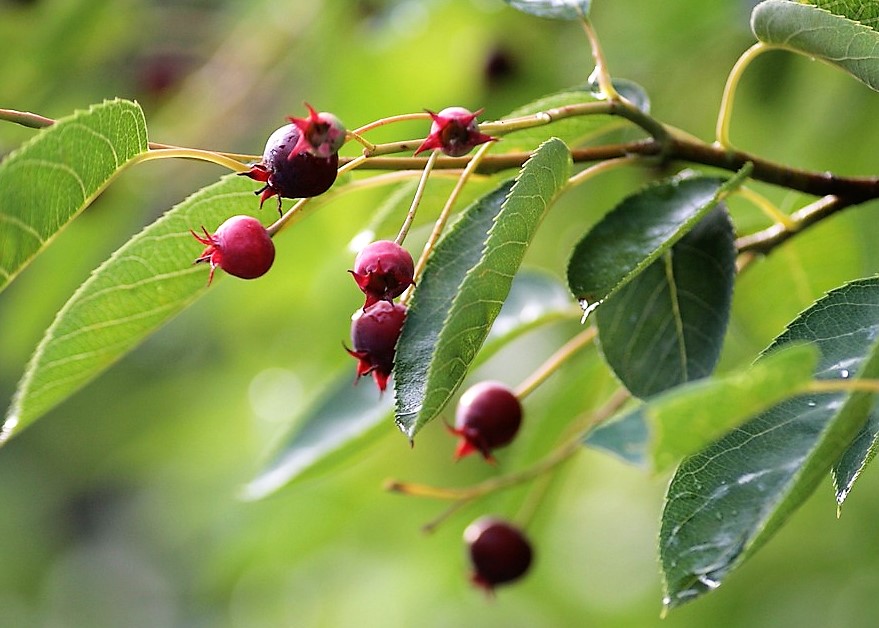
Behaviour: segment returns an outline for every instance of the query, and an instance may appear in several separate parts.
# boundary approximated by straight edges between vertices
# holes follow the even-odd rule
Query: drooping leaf
[[[792,50],[811,57],[819,58],[841,68],[873,89],[879,91],[879,32],[870,27],[876,23],[875,5],[862,11],[853,2],[833,4],[834,10],[844,11],[843,15],[832,13],[824,8],[790,0],[767,0],[755,6],[751,19],[751,27],[758,40],[764,43]],[[849,14],[862,14],[868,21],[866,25],[844,16]],[[822,3],[828,7],[833,3]]]
[[[319,475],[345,460],[346,456],[359,452],[389,425],[393,407],[393,396],[389,391],[380,396],[371,381],[364,381],[355,386],[353,382],[353,367],[347,371],[331,384],[322,398],[296,425],[279,450],[253,480],[244,487],[242,494],[245,499],[257,500],[267,497],[288,484],[304,478]],[[480,354],[480,360],[520,335],[569,314],[572,306],[566,289],[560,282],[545,273],[532,270],[522,270],[513,281],[509,295],[495,321],[485,348]]]
[[[212,230],[230,216],[259,210],[253,199],[253,183],[247,179],[231,175],[195,193],[123,245],[84,282],[60,311],[40,342],[20,382],[0,434],[0,443],[21,430],[90,381],[138,344],[148,335],[196,299],[207,288],[207,268],[192,264],[203,248],[188,231],[203,226]],[[215,285],[223,273],[218,272]]]
[[[0,291],[49,243],[56,233],[94,200],[110,181],[130,160],[148,149],[147,132],[143,113],[137,103],[121,100],[113,100],[73,114],[42,130],[29,141],[6,157],[0,165]]]
[[[865,467],[874,458],[879,446],[879,408],[874,408],[871,412],[867,421],[850,446],[843,454],[834,466],[832,471],[835,493],[839,511]]]
[[[563,20],[578,20],[588,15],[592,0],[504,0],[512,7],[526,13],[540,17]]]
[[[727,194],[745,178],[751,168],[747,167],[728,180],[685,173],[662,183],[655,184],[625,199],[588,232],[576,245],[568,265],[568,286],[587,314],[641,273],[687,233]]]
[[[734,229],[724,208],[719,205],[661,257],[610,298],[595,312],[602,351],[609,365],[632,394],[644,398],[689,381],[711,375],[719,357],[729,317],[735,269]]]
[[[545,213],[566,181],[572,167],[570,153],[562,140],[551,139],[540,146],[521,169],[514,183],[507,182],[469,207],[435,248],[413,297],[398,347],[395,367],[398,426],[410,439],[443,409],[465,376],[509,292],[511,283],[532,238]]]
[[[603,115],[585,115],[561,118],[546,125],[519,130],[506,135],[495,151],[510,151],[525,148],[529,149],[552,137],[558,137],[572,147],[582,143],[596,134],[626,124],[618,117]],[[528,116],[545,111],[575,105],[598,102],[602,99],[595,85],[594,89],[590,87],[570,89],[546,96],[516,109],[503,119],[510,119]],[[620,94],[646,113],[650,107],[649,97],[641,86],[631,81],[620,79],[614,79],[613,84]]]
[[[763,545],[808,497],[857,436],[874,406],[873,394],[861,392],[824,392],[802,395],[783,401],[735,430],[701,452],[683,461],[669,486],[660,535],[660,553],[666,589],[665,605],[673,608],[720,586],[731,572]],[[876,378],[879,374],[879,278],[855,281],[829,293],[804,312],[769,346],[768,353],[791,343],[815,343],[821,353],[815,377],[821,380],[844,380],[852,378]]]
[[[355,385],[353,370],[349,370],[334,380],[323,397],[294,430],[270,462],[242,491],[242,497],[251,501],[267,497],[295,479],[303,477],[307,473],[315,473],[332,464],[353,448],[360,451],[366,442],[377,434],[377,429],[385,420],[390,418],[393,405],[393,396],[388,392],[382,395],[368,378]]]
[[[769,354],[746,369],[697,381],[668,390],[592,431],[586,436],[585,444],[614,454],[628,462],[660,472],[665,471],[686,456],[697,452],[733,428],[798,392],[812,376],[818,359],[817,349],[810,345],[795,345]]]

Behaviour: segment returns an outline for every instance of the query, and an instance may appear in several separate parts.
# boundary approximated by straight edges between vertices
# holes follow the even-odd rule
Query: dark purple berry
[[[267,231],[257,219],[250,216],[238,215],[228,219],[218,227],[215,233],[211,235],[203,226],[204,237],[191,230],[192,235],[206,247],[194,263],[209,262],[211,267],[208,284],[211,283],[215,270],[218,266],[231,275],[246,279],[252,279],[264,275],[272,266],[275,256],[275,248],[272,240]]]
[[[449,107],[437,113],[427,110],[433,120],[428,136],[415,152],[415,155],[430,149],[438,149],[447,156],[458,157],[466,155],[477,145],[498,139],[479,132],[476,118],[483,111],[480,109],[474,113],[462,107]]]
[[[485,381],[476,384],[467,390],[461,397],[457,406],[455,428],[448,428],[453,434],[462,437],[454,454],[457,460],[478,450],[486,460],[493,462],[492,450],[506,445],[512,441],[520,427],[522,416],[522,407],[520,401],[506,385],[493,381]]]
[[[364,375],[371,374],[380,391],[384,391],[393,368],[396,344],[401,332],[407,310],[406,306],[385,301],[380,301],[368,308],[357,310],[352,317],[351,334],[353,349],[347,349],[348,353],[358,360],[357,379]]]
[[[250,170],[242,174],[258,181],[265,182],[265,186],[255,193],[260,196],[260,207],[269,197],[278,196],[278,207],[281,212],[281,198],[303,198],[317,196],[328,190],[336,180],[338,165],[338,149],[344,141],[346,131],[336,117],[325,113],[318,114],[309,106],[310,118],[287,118],[292,122],[273,132],[267,141],[261,162],[252,166]]]
[[[471,578],[473,583],[491,593],[497,585],[511,582],[523,576],[530,567],[533,557],[531,545],[522,532],[510,524],[494,517],[482,517],[469,525],[464,532],[464,541],[468,546],[473,572]]]
[[[404,292],[408,286],[413,285],[414,263],[410,253],[404,248],[392,241],[381,240],[373,242],[362,249],[355,259],[354,269],[350,271],[359,287],[366,295],[364,310],[380,300],[390,301]]]

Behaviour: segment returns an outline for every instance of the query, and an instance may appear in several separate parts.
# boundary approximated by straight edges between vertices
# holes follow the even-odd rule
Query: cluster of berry
[[[346,351],[358,360],[356,378],[371,374],[380,391],[385,391],[394,363],[396,346],[407,314],[406,304],[393,302],[414,284],[414,263],[411,254],[397,242],[382,239],[367,245],[357,256],[350,272],[365,297],[365,304],[352,315],[351,334],[352,348]],[[277,195],[280,213],[282,198],[305,198],[320,195],[332,186],[338,171],[338,151],[348,134],[337,116],[324,112],[319,113],[306,103],[308,118],[288,118],[290,123],[273,132],[266,143],[262,160],[243,175],[265,184],[257,193],[261,207],[267,199]],[[455,452],[456,459],[478,451],[488,462],[495,462],[490,451],[511,443],[523,419],[521,403],[513,391],[500,382],[482,381],[464,392],[457,407],[455,425],[447,429],[461,439]],[[205,248],[195,263],[210,262],[209,285],[218,266],[230,274],[247,280],[261,276],[271,268],[276,253],[270,234],[256,218],[239,214],[223,222],[212,235],[202,226],[203,235],[191,233]],[[495,517],[482,517],[467,527],[464,534],[473,567],[472,582],[490,592],[497,585],[515,580],[527,572],[532,560],[531,545],[519,529]],[[460,157],[493,138],[479,132],[476,120],[481,110],[474,113],[460,107],[450,107],[432,115],[430,134],[414,153],[437,149],[447,156]]]

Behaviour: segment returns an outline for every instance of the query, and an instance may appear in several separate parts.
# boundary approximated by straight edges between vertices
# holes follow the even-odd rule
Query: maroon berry
[[[317,196],[328,190],[336,180],[338,165],[338,149],[344,141],[346,131],[336,117],[325,113],[318,114],[309,106],[310,115],[309,119],[289,118],[292,122],[274,131],[268,139],[265,147],[262,161],[252,166],[250,170],[241,174],[267,184],[255,193],[260,196],[260,207],[269,197],[278,196],[279,213],[281,209],[281,198],[303,198]]]
[[[502,383],[493,381],[486,381],[475,384],[460,397],[456,413],[455,427],[448,430],[461,438],[454,455],[457,460],[478,450],[489,463],[494,461],[490,451],[508,444],[513,440],[520,426],[522,417],[522,409],[520,401],[510,389]]]
[[[522,532],[510,524],[494,517],[482,517],[469,525],[464,532],[464,539],[468,546],[473,572],[471,578],[473,583],[491,593],[496,585],[512,582],[524,575],[532,564],[533,554],[531,545]]]
[[[413,285],[414,263],[410,253],[401,246],[392,241],[381,240],[373,242],[362,249],[355,259],[354,269],[350,271],[359,287],[366,295],[364,310],[380,300],[390,301],[404,292],[408,286]]]
[[[368,308],[357,310],[352,317],[351,334],[353,349],[346,349],[350,355],[358,359],[357,378],[371,373],[376,384],[382,393],[386,388],[388,379],[393,368],[396,344],[401,332],[407,310],[405,305],[380,301]]]
[[[263,275],[271,268],[275,255],[275,248],[272,240],[267,231],[257,219],[250,216],[238,215],[228,219],[218,227],[215,233],[211,235],[203,226],[204,237],[191,230],[192,235],[206,247],[194,263],[209,262],[211,267],[208,284],[211,283],[215,270],[218,266],[231,275],[246,279],[253,279]]]
[[[431,149],[439,149],[443,154],[453,157],[459,157],[467,154],[477,145],[498,139],[479,132],[476,119],[483,109],[473,112],[461,107],[449,107],[437,113],[427,110],[433,120],[428,136],[415,152],[415,156],[423,151]]]

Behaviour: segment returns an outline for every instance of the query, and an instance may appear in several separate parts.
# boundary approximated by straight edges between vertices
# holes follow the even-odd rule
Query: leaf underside
[[[202,225],[212,231],[229,216],[245,213],[259,216],[252,180],[230,175],[197,192],[176,206],[121,247],[84,282],[60,311],[40,342],[20,382],[0,434],[0,444],[21,430],[79,389],[136,346],[150,334],[196,299],[207,287],[207,265],[192,265],[205,247],[193,238],[189,229],[199,230]],[[214,279],[214,288],[223,277],[219,270]]]
[[[876,25],[878,11],[874,3],[829,2],[820,3],[823,7],[786,0],[767,0],[755,6],[751,18],[751,28],[756,38],[764,43],[793,50],[805,55],[822,59],[844,70],[874,90],[879,91],[879,32],[870,27]],[[856,14],[864,19],[864,24],[850,18]],[[843,13],[836,14],[827,9]]]
[[[114,99],[73,114],[42,130],[29,141],[6,157],[0,164],[0,189],[3,193],[0,209],[0,291],[49,243],[56,233],[93,201],[112,179],[130,160],[148,149],[147,132],[143,112],[136,103]]]
[[[826,392],[796,396],[772,407],[681,464],[669,486],[660,535],[660,554],[666,590],[665,606],[676,606],[698,597],[722,584],[726,577],[766,541],[802,503],[851,446],[867,421],[875,422],[873,394],[866,393]],[[814,343],[822,353],[814,376],[820,380],[879,377],[879,278],[856,281],[833,291],[802,313],[766,351],[770,352],[793,343]]]
[[[572,21],[581,19],[589,14],[591,0],[505,0],[510,6],[520,11],[543,18]]]

